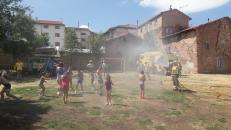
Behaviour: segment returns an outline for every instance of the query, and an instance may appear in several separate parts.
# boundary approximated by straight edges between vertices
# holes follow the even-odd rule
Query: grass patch
[[[55,120],[53,121],[49,121],[45,123],[45,125],[47,128],[58,129],[63,129],[74,130],[78,128],[80,128],[80,126],[76,124],[68,122],[64,122]]]
[[[220,130],[218,127],[214,126],[210,127],[207,127],[206,130]]]
[[[101,112],[99,111],[93,111],[89,112],[89,115],[96,116],[102,115],[101,114]]]
[[[112,95],[112,100],[116,103],[123,103],[123,100],[127,98],[126,97],[122,95]]]
[[[226,123],[226,119],[224,118],[219,119],[217,120],[222,123]]]
[[[101,129],[94,127],[90,127],[92,128],[88,128],[88,130],[99,130]]]
[[[153,122],[149,119],[140,119],[139,122],[140,125],[143,126],[151,125]]]
[[[12,90],[13,94],[22,96],[23,97],[28,97],[26,98],[31,97],[35,97],[39,95],[39,88],[37,87],[24,87],[22,88],[15,88]]]
[[[163,126],[155,126],[155,130],[165,130],[167,129]]]
[[[167,101],[178,103],[180,103],[184,105],[189,106],[190,100],[186,97],[184,93],[182,93],[171,91],[166,91],[162,92],[161,96],[159,96],[159,99],[163,99]]]

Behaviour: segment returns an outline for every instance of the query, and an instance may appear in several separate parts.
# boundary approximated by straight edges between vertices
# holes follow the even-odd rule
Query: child
[[[77,83],[75,93],[76,95],[77,91],[77,90],[80,84],[81,90],[81,91],[85,91],[83,89],[83,76],[84,78],[83,73],[80,69],[79,71],[78,69],[76,79],[77,79]]]
[[[39,88],[41,89],[40,94],[40,96],[45,96],[45,90],[44,81],[45,83],[47,79],[46,76],[47,76],[45,72],[42,72],[39,83]]]
[[[9,97],[11,97],[17,100],[18,100],[20,99],[10,93],[11,89],[11,85],[8,78],[7,73],[4,69],[3,71],[0,78],[0,86],[2,84],[4,86],[1,91],[0,93],[1,95],[1,100],[4,100],[4,93]]]
[[[111,96],[112,88],[113,82],[112,84],[111,78],[109,74],[107,74],[106,77],[105,84],[107,96],[107,104],[105,105],[111,105]]]
[[[139,83],[141,91],[140,96],[141,99],[144,99],[144,83],[146,79],[145,74],[144,76],[144,72],[143,69],[140,73],[139,78]]]
[[[67,75],[65,74],[61,76],[61,89],[63,92],[63,99],[65,105],[67,102],[68,97],[69,85],[69,80]]]
[[[102,93],[103,83],[103,78],[102,74],[103,70],[102,67],[100,67],[96,70],[98,71],[96,72],[99,86],[99,94],[101,97]]]

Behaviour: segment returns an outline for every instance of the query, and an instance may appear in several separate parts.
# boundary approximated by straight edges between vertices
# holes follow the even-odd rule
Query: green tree
[[[45,34],[40,34],[42,35],[36,34],[32,42],[33,46],[33,48],[43,47],[44,46],[48,46],[49,44],[49,36]]]
[[[65,31],[65,48],[68,49],[81,48],[80,43],[78,42],[76,34],[74,29],[70,28],[66,28]]]
[[[22,0],[1,0],[0,3],[0,48],[2,48],[4,52],[8,53],[13,54],[14,57],[18,57],[26,55],[31,53],[37,47],[43,46],[44,44],[44,38],[46,42],[46,38],[43,37],[45,36],[39,36],[35,35],[34,27],[33,23],[34,23],[32,18],[31,17],[31,12],[29,8],[24,6],[21,4]]]
[[[97,54],[101,54],[102,50],[101,52],[101,48],[103,45],[103,38],[101,34],[96,35],[91,36],[87,39],[87,43],[89,47],[89,49],[90,49],[92,53]]]

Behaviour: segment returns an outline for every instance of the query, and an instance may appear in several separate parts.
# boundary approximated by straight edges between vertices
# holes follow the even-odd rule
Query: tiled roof
[[[36,20],[35,23],[40,24],[54,25],[63,25],[65,24],[61,21],[57,21],[43,20]]]

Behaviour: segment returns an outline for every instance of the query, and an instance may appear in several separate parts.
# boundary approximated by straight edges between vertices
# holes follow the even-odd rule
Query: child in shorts
[[[45,72],[42,72],[39,83],[39,88],[41,89],[40,94],[40,96],[45,96],[45,88],[44,84],[46,81],[47,80],[48,80],[47,76]]]
[[[105,85],[107,97],[107,104],[105,105],[111,105],[111,99],[112,87],[113,83],[111,79],[111,77],[108,73],[106,76],[105,84],[104,82]]]
[[[144,72],[145,71],[141,71],[139,77],[139,84],[141,92],[140,93],[140,98],[143,99],[144,99],[144,89],[145,85],[144,85],[146,78]]]
[[[81,91],[85,91],[83,89],[83,82],[84,78],[83,80],[84,76],[83,73],[80,69],[79,71],[78,69],[76,77],[77,81],[75,92],[76,95],[77,91],[77,90],[79,86],[81,87]]]
[[[63,101],[65,105],[67,102],[68,97],[69,85],[70,82],[67,75],[65,74],[61,76],[61,91],[63,91]]]

